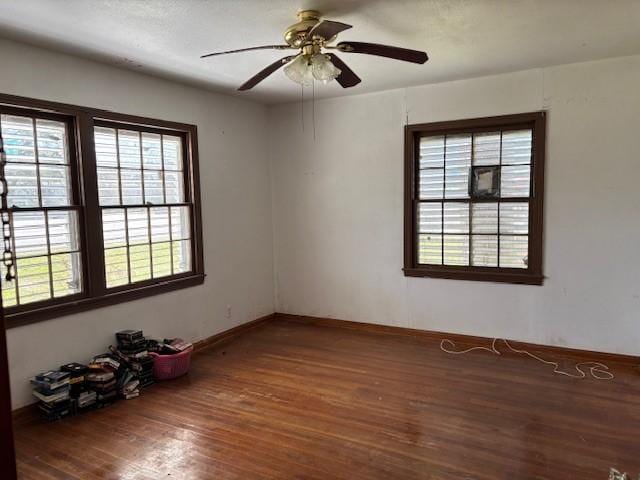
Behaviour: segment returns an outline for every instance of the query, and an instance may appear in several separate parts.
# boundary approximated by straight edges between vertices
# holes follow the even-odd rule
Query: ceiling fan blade
[[[339,57],[332,53],[330,55],[332,63],[339,69],[341,70],[341,74],[337,77],[336,76],[336,81],[344,88],[352,87],[356,85],[362,81]]]
[[[296,57],[296,55],[284,57],[268,66],[261,71],[239,87],[238,90],[241,91],[249,90],[280,68],[284,65],[288,63]]]
[[[419,64],[424,64],[428,59],[426,52],[390,46],[372,43],[356,42],[341,42],[335,47],[342,52],[366,54],[380,56]]]
[[[352,26],[344,23],[326,20],[324,20],[315,25],[309,32],[307,35],[307,38],[313,38],[314,36],[318,36],[323,38],[328,41],[329,40],[339,33],[345,30],[352,28]]]
[[[218,52],[211,53],[203,55],[199,58],[205,58],[213,56],[223,55],[227,54],[243,52],[248,51],[268,49],[283,50],[293,48],[288,45],[267,45],[265,46],[259,46],[233,50]]]

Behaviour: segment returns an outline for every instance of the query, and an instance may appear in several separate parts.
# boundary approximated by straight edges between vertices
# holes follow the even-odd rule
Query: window
[[[407,126],[405,135],[405,275],[532,284],[542,284],[542,226],[545,114],[538,112],[517,115]]]
[[[0,126],[6,157],[5,174],[12,220],[12,242],[15,255],[16,277],[12,282],[2,281],[2,299],[8,326],[18,325],[197,284],[204,280],[200,218],[196,126],[187,125],[4,95],[0,95]]]
[[[183,139],[179,136],[168,134],[126,129],[101,123],[95,126],[95,141],[99,204],[101,209],[106,287],[110,288],[191,271],[190,205],[186,203],[183,164]]]
[[[77,191],[72,182],[71,156],[69,147],[71,136],[68,122],[63,118],[10,112],[0,114],[0,124],[6,155],[5,175],[8,187],[8,205],[13,207],[12,220],[13,247],[18,278],[11,282],[4,282],[2,292],[4,307],[10,307],[79,294],[82,290],[82,261],[80,251]]]

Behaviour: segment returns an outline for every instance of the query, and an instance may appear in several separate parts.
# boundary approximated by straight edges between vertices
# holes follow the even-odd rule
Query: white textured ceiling
[[[640,53],[640,0],[287,0],[0,0],[0,35],[130,68],[203,86],[216,91],[235,94],[266,103],[294,101],[300,99],[300,87],[286,78],[281,70],[249,92],[235,92],[235,88],[264,67],[287,53],[280,51],[258,51],[200,60],[199,55],[209,52],[282,42],[282,31],[296,21],[295,14],[301,8],[318,8],[327,18],[351,24],[355,27],[341,34],[339,39],[387,44],[428,51],[430,59],[425,65],[415,65],[367,55],[345,54],[340,55],[363,80],[360,85],[343,91],[337,84],[316,87],[316,97],[324,97],[375,91],[559,64]]]

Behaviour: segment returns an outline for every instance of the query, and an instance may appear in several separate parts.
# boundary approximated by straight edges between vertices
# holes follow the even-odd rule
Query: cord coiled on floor
[[[503,355],[497,348],[496,345],[498,341],[502,341],[513,353],[524,354],[544,364],[554,366],[553,373],[562,375],[573,378],[586,378],[588,375],[595,379],[602,380],[611,380],[616,377],[610,371],[608,366],[599,362],[580,362],[575,365],[576,373],[569,372],[561,370],[558,362],[546,360],[536,355],[525,350],[516,349],[510,344],[508,340],[500,338],[494,338],[490,347],[478,346],[471,347],[463,350],[454,350],[457,346],[451,339],[443,339],[440,344],[440,349],[446,353],[455,355],[464,354],[472,351],[479,350],[487,351],[497,355]]]

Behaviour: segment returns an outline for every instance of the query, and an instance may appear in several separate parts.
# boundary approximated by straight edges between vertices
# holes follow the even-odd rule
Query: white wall
[[[203,285],[144,299],[8,330],[8,342],[13,408],[32,402],[27,378],[38,372],[72,361],[86,361],[93,355],[104,351],[113,341],[113,333],[119,329],[136,327],[155,337],[181,337],[195,341],[274,311],[273,300],[272,222],[269,166],[265,149],[267,112],[266,107],[236,98],[211,93],[128,71],[0,39],[0,92],[100,108],[121,112],[198,125],[202,200],[205,271],[208,276]],[[232,306],[231,317],[227,318],[227,304]]]
[[[8,340],[14,409],[31,402],[27,377],[69,361],[84,361],[110,344],[117,329],[137,327],[156,337],[180,336],[194,341],[274,311],[278,311],[453,332],[504,337],[540,343],[633,354],[640,354],[640,196],[636,188],[640,172],[636,134],[640,110],[640,57],[628,57],[316,102],[316,140],[312,133],[311,105],[306,104],[305,131],[301,128],[300,105],[264,106],[18,43],[0,40],[1,73],[0,92],[95,107],[198,125],[206,270],[205,285],[9,330]],[[549,110],[545,224],[545,286],[539,287],[403,277],[402,271],[403,131],[404,122],[416,123],[541,110]],[[231,318],[226,317],[227,304],[232,306]]]
[[[316,139],[312,134],[311,105],[306,105],[305,131],[301,129],[300,104],[270,108],[272,180],[274,219],[277,311],[457,333],[496,336],[531,342],[640,355],[640,164],[638,142],[640,114],[640,56],[548,68],[351,97],[318,101],[315,106]],[[403,263],[403,124],[418,123],[534,111],[548,109],[547,165],[545,207],[545,283],[543,287],[404,277],[401,270]]]

